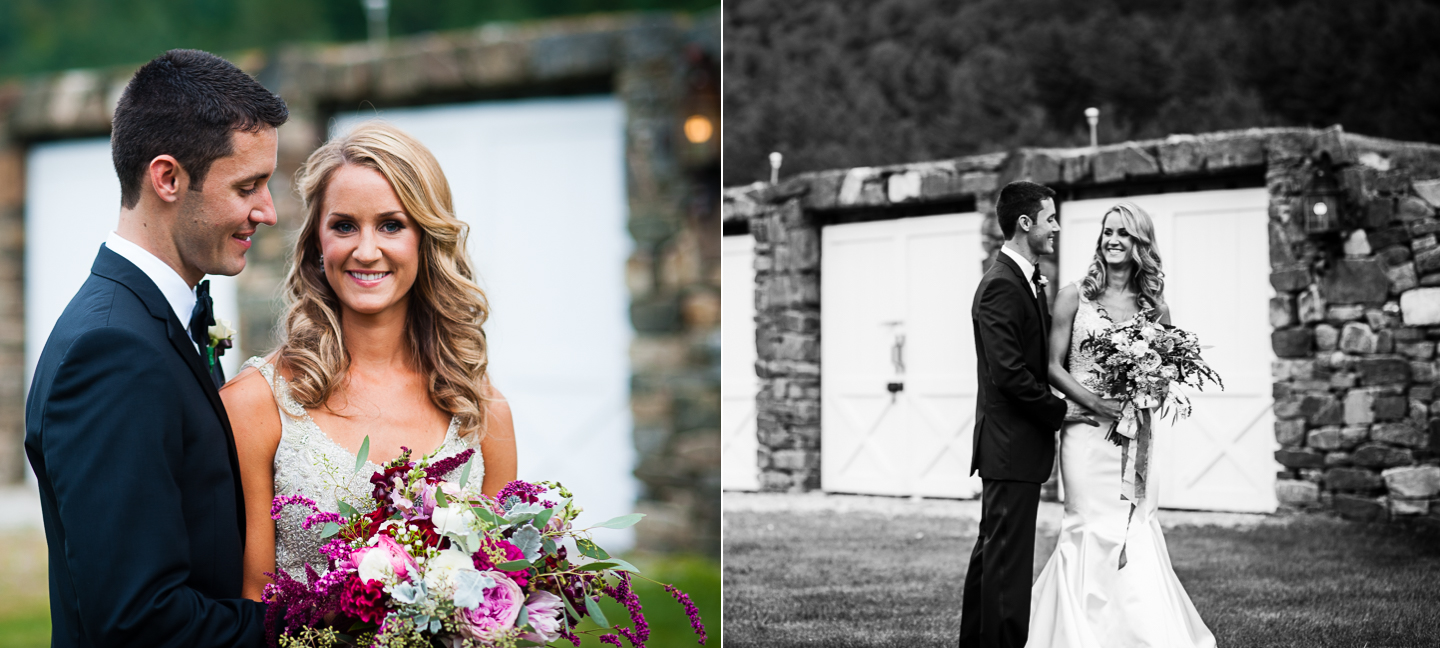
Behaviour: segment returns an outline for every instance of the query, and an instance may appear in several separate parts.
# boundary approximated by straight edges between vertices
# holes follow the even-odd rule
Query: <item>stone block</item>
[[[1372,468],[1384,468],[1414,464],[1414,457],[1411,450],[1393,447],[1372,442],[1368,442],[1356,448],[1352,455],[1355,464]],[[1371,433],[1373,439],[1375,431],[1372,427]]]
[[[1301,506],[1308,506],[1317,504],[1319,500],[1319,488],[1317,484],[1307,481],[1288,479],[1282,479],[1276,481],[1276,493],[1277,499],[1282,505]]]
[[[1373,407],[1374,401],[1378,395],[1375,390],[1363,389],[1354,389],[1347,393],[1344,399],[1344,420],[1347,425],[1357,425],[1368,424],[1374,422]]]
[[[1336,467],[1344,467],[1353,465],[1352,457],[1348,452],[1340,451],[1332,451],[1325,455],[1325,468]]]
[[[1326,451],[1336,450],[1342,448],[1341,437],[1341,428],[1337,426],[1325,426],[1308,431],[1305,446],[1315,450]]]
[[[1077,184],[1089,180],[1092,174],[1092,156],[1087,154],[1067,156],[1061,159],[1062,179],[1067,184]]]
[[[1389,499],[1387,502],[1390,514],[1393,517],[1425,515],[1429,511],[1431,500],[1415,500]]]
[[[1382,395],[1376,398],[1373,407],[1374,416],[1377,421],[1396,421],[1404,418],[1408,412],[1408,400],[1402,396],[1390,395]]]
[[[887,180],[887,197],[890,203],[902,203],[920,198],[922,194],[922,175],[917,171],[906,171],[890,175]]]
[[[1362,385],[1378,385],[1398,383],[1403,383],[1409,380],[1411,372],[1408,362],[1402,359],[1390,357],[1360,358],[1356,363],[1356,367],[1360,374]]]
[[[1432,272],[1420,276],[1419,281],[1419,287],[1429,287],[1440,286],[1440,272]]]
[[[1367,311],[1366,306],[1359,304],[1339,304],[1337,305],[1329,305],[1326,310],[1326,320],[1337,325],[1362,319]]]
[[[1341,428],[1340,448],[1347,450],[1353,449],[1368,438],[1370,426],[1362,425],[1346,425]]]
[[[1369,438],[1374,441],[1416,449],[1427,447],[1429,441],[1426,432],[1407,420],[1393,423],[1383,423],[1372,426],[1369,433]]]
[[[1383,303],[1389,287],[1389,282],[1383,262],[1374,258],[1337,260],[1328,273],[1321,279],[1321,293],[1327,302],[1345,304]]]
[[[1210,171],[1247,167],[1262,166],[1265,160],[1264,143],[1262,139],[1246,135],[1238,135],[1220,138],[1199,140],[1201,153],[1205,159],[1205,168]]]
[[[1315,362],[1309,359],[1301,360],[1274,359],[1272,363],[1272,377],[1278,381],[1289,380],[1293,378],[1306,379],[1314,378],[1315,372]]]
[[[1272,286],[1279,292],[1292,292],[1304,289],[1311,285],[1312,281],[1308,268],[1304,266],[1275,269],[1271,274],[1270,279]]]
[[[1333,351],[1337,349],[1339,341],[1340,333],[1339,329],[1329,324],[1320,324],[1314,327],[1313,332],[1314,341],[1316,349],[1323,351]]]
[[[1394,353],[1394,340],[1392,330],[1384,329],[1378,331],[1376,335],[1376,342],[1375,353],[1380,354],[1390,354]]]
[[[1328,383],[1331,390],[1347,390],[1355,387],[1358,383],[1358,375],[1350,372],[1333,373]]]
[[[1306,468],[1319,468],[1324,466],[1324,454],[1311,450],[1294,450],[1283,449],[1275,451],[1275,460],[1287,468],[1295,469]]]
[[[1417,273],[1422,274],[1431,273],[1440,269],[1440,247],[1428,247],[1430,248],[1415,249],[1413,258]]]
[[[1427,465],[1425,466],[1410,466],[1391,468],[1382,472],[1382,477],[1391,496],[1402,499],[1424,499],[1433,498],[1440,494],[1440,466]]]
[[[1366,522],[1383,522],[1388,520],[1388,510],[1383,500],[1372,498],[1366,498],[1343,495],[1335,495],[1333,502],[1335,512],[1342,517],[1353,521]]]
[[[1425,339],[1425,329],[1413,327],[1398,327],[1394,329],[1394,338],[1397,343],[1404,342],[1411,342],[1420,341]]]
[[[1390,282],[1390,294],[1401,294],[1418,286],[1418,278],[1414,264],[1409,262],[1403,262],[1396,265],[1392,265],[1386,271],[1387,278]]]
[[[1275,329],[1285,328],[1299,323],[1295,310],[1295,300],[1290,294],[1282,294],[1270,299],[1270,325]]]
[[[1317,286],[1311,285],[1308,290],[1301,292],[1297,297],[1297,314],[1302,324],[1311,324],[1325,320],[1326,303]]]
[[[1440,288],[1417,288],[1403,292],[1400,297],[1400,305],[1403,321],[1408,326],[1427,326],[1440,324]]]
[[[1440,179],[1422,180],[1413,182],[1412,187],[1417,195],[1432,207],[1440,208]]]
[[[1353,321],[1345,324],[1340,333],[1339,344],[1340,350],[1355,354],[1372,354],[1376,352],[1377,336],[1368,325]],[[1317,346],[1318,344],[1318,332],[1317,334]]]
[[[1282,447],[1293,448],[1299,447],[1305,441],[1306,433],[1306,422],[1302,419],[1277,419],[1274,424],[1276,439]]]
[[[1356,229],[1347,237],[1343,245],[1343,251],[1346,256],[1355,258],[1366,257],[1370,255],[1372,251],[1365,229]]]
[[[1437,369],[1434,362],[1424,361],[1412,361],[1410,364],[1412,380],[1421,383],[1432,383],[1436,381],[1437,377]]]
[[[1422,401],[1428,403],[1435,400],[1435,387],[1432,385],[1424,385],[1420,386],[1414,386],[1409,389],[1408,394],[1409,399]]]
[[[1272,346],[1277,356],[1283,358],[1295,358],[1309,356],[1312,349],[1313,333],[1309,328],[1299,327],[1273,331],[1271,335],[1272,339]]]
[[[1409,254],[1408,243],[1413,237],[1408,226],[1392,226],[1367,230],[1367,237],[1373,249],[1381,250],[1383,255],[1390,250],[1401,250],[1405,252],[1407,259]]]
[[[1193,136],[1172,136],[1158,146],[1158,154],[1160,166],[1164,174],[1169,175],[1187,174],[1197,172],[1203,168],[1204,159]]]
[[[1099,183],[1112,182],[1128,178],[1146,177],[1159,174],[1161,169],[1159,161],[1153,156],[1139,147],[1132,145],[1127,145],[1119,148],[1103,149],[1092,155],[1092,166],[1095,182]]]
[[[1412,253],[1410,249],[1403,245],[1392,245],[1379,250],[1376,256],[1383,261],[1386,265],[1395,266],[1412,260]]]
[[[1436,341],[1422,340],[1411,342],[1400,342],[1398,340],[1395,344],[1395,351],[1399,354],[1415,360],[1428,360],[1434,357],[1436,348]]]
[[[1410,246],[1412,251],[1417,255],[1421,252],[1433,248],[1437,247],[1437,240],[1435,234],[1425,234],[1412,240]]]
[[[1398,200],[1397,215],[1400,220],[1406,222],[1417,221],[1421,219],[1430,218],[1434,216],[1434,211],[1426,201],[1418,197],[1412,196],[1403,196]]]
[[[1394,216],[1395,209],[1393,200],[1383,197],[1375,197],[1366,202],[1360,210],[1363,215],[1363,222],[1368,225],[1374,227],[1382,226],[1390,222]]]
[[[1405,224],[1406,231],[1410,233],[1412,237],[1440,233],[1440,219],[1430,218],[1423,218]]]
[[[1383,482],[1381,478],[1376,472],[1361,468],[1338,467],[1325,470],[1322,481],[1327,490],[1343,492],[1370,492],[1377,491],[1383,487]]]

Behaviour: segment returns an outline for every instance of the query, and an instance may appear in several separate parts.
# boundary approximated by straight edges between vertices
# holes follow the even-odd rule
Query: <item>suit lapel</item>
[[[139,298],[152,316],[163,322],[169,342],[189,368],[192,375],[196,379],[220,422],[226,439],[228,455],[235,484],[239,525],[243,547],[246,525],[237,449],[228,415],[213,380],[204,367],[201,359],[183,324],[179,322],[168,302],[153,281],[132,263],[103,245],[92,267],[92,273],[119,282]]]
[[[1025,276],[1013,259],[1001,251],[997,251],[997,261],[1006,268],[1021,282],[1021,289],[1025,294],[1035,313],[1041,325],[1041,331],[1042,347],[1048,357],[1049,314],[1041,304],[1037,293],[1032,292],[1030,278]]]

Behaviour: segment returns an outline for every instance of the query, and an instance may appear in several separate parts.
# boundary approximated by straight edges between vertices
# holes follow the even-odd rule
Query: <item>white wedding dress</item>
[[[369,460],[359,472],[354,470],[357,457],[324,434],[306,410],[292,396],[287,382],[264,358],[252,357],[242,367],[256,367],[270,386],[278,407],[282,424],[281,438],[274,457],[274,496],[301,495],[314,501],[321,511],[338,511],[338,501],[343,500],[364,514],[374,510],[370,477],[383,467]],[[328,571],[327,558],[318,551],[322,544],[319,526],[304,530],[301,525],[310,512],[305,506],[286,506],[276,522],[276,566],[297,580],[305,582],[305,564],[310,564],[320,575]],[[434,454],[432,461],[451,457],[469,448],[475,448],[468,484],[478,491],[483,481],[484,466],[479,447],[458,436],[456,419],[452,418],[443,443]],[[462,469],[458,468],[442,478],[456,481]]]
[[[1154,479],[1147,484],[1148,494],[1127,525],[1131,503],[1121,499],[1121,448],[1104,439],[1113,419],[1100,418],[1098,427],[1075,423],[1063,429],[1059,454],[1064,497],[1064,513],[1058,545],[1033,586],[1027,646],[1045,648],[1214,648],[1215,641],[1173,571],[1157,514],[1159,492]],[[1097,360],[1079,349],[1080,341],[1111,325],[1107,316],[1081,293],[1072,331],[1068,372],[1088,389],[1095,391]],[[1118,568],[1122,545],[1126,547],[1127,564],[1122,570]]]

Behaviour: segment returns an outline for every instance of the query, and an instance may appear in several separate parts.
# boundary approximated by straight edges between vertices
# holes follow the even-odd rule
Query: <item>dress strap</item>
[[[285,378],[278,374],[273,364],[267,361],[262,357],[256,356],[250,358],[242,365],[241,370],[248,367],[255,367],[265,379],[270,387],[278,409],[283,414],[294,419],[304,419],[307,415],[302,406],[292,398]]]

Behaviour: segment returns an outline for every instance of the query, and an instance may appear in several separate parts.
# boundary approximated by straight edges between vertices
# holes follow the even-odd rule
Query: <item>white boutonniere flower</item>
[[[235,332],[231,327],[228,321],[220,318],[216,318],[216,324],[209,327],[208,331],[210,343],[210,347],[214,350],[216,356],[223,355],[224,350],[233,347],[233,339]]]
[[[1039,284],[1043,287],[1048,287],[1050,280],[1043,274],[1039,276]]]

